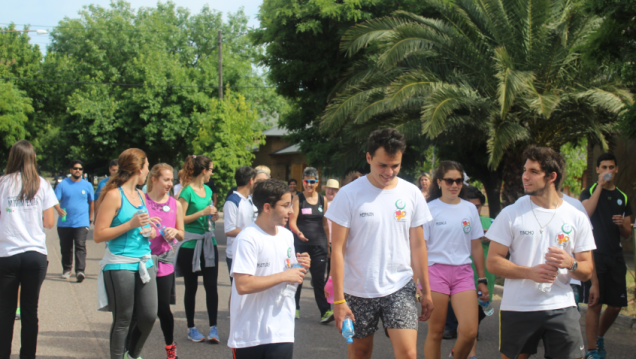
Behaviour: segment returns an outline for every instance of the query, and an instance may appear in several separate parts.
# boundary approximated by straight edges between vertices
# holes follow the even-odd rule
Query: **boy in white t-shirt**
[[[404,136],[395,129],[375,130],[369,137],[366,157],[370,167],[370,174],[342,187],[324,216],[333,222],[331,267],[334,295],[334,313],[337,327],[341,331],[344,318],[348,315],[354,320],[353,344],[348,346],[349,358],[367,358],[371,356],[374,335],[380,318],[392,342],[396,359],[415,357],[417,350],[417,334],[418,320],[423,321],[430,317],[433,306],[428,277],[427,255],[422,226],[432,219],[424,197],[416,186],[397,177],[406,145]],[[413,280],[414,274],[422,284],[421,315],[419,319],[416,298],[416,285]]]
[[[310,264],[309,254],[295,254],[292,232],[283,227],[288,220],[293,207],[289,188],[284,182],[274,179],[259,181],[254,187],[253,200],[258,210],[258,217],[253,223],[239,233],[234,242],[234,255],[231,273],[233,280],[230,312],[231,318],[228,346],[233,348],[234,359],[249,359],[270,358],[291,359],[293,354],[295,298],[295,286],[301,283]],[[296,263],[305,268],[291,268]]]
[[[248,166],[243,166],[236,170],[235,177],[237,188],[233,193],[228,196],[223,207],[225,230],[225,234],[227,239],[226,248],[226,261],[228,268],[228,274],[231,270],[233,254],[233,243],[235,238],[241,231],[254,222],[257,211],[251,199],[256,171],[252,168]],[[230,277],[231,282],[233,277]]]
[[[576,308],[574,296],[569,284],[572,278],[584,281],[590,278],[593,266],[591,252],[595,247],[589,220],[585,215],[562,199],[558,191],[566,164],[560,154],[549,148],[531,146],[523,153],[526,160],[522,178],[525,191],[529,196],[524,196],[503,210],[495,220],[486,235],[491,241],[487,264],[490,273],[506,278],[500,314],[500,351],[503,358],[516,358],[525,359],[537,352],[538,342],[543,339],[546,357],[555,358],[582,358],[585,353],[583,340],[579,323],[580,315]],[[510,251],[510,260],[505,259]]]

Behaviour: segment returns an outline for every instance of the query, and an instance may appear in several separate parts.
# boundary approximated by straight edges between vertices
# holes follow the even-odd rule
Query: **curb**
[[[636,318],[635,318],[620,314],[612,326],[613,327],[622,329],[632,331],[636,334]],[[582,318],[586,315],[588,309],[587,304],[580,303],[579,307]],[[495,285],[494,290],[494,294],[501,296],[503,295],[504,287],[500,285]]]

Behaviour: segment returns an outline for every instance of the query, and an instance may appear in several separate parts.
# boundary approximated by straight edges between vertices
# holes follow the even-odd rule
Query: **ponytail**
[[[110,190],[120,187],[134,176],[139,170],[143,169],[146,159],[146,155],[144,151],[134,148],[125,150],[121,153],[118,159],[118,171],[115,175],[111,176],[102,191],[97,204],[98,208],[105,196]]]
[[[187,157],[181,171],[182,173],[180,177],[181,182],[183,187],[185,187],[197,177],[205,170],[207,169],[212,161],[210,158],[204,155],[193,155]]]

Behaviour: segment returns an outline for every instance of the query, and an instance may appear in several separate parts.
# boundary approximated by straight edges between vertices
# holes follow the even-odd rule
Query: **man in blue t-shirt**
[[[92,221],[94,208],[94,191],[92,185],[82,178],[84,168],[81,160],[73,160],[70,164],[71,177],[65,179],[56,187],[55,192],[57,199],[61,203],[55,206],[59,216],[57,226],[61,249],[63,271],[62,278],[66,279],[70,278],[73,262],[73,251],[75,255],[75,270],[77,282],[81,282],[85,279],[86,239]]]

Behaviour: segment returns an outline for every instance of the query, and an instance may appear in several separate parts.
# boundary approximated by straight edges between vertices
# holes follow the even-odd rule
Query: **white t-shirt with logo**
[[[226,200],[223,208],[225,231],[226,233],[234,230],[238,228],[242,230],[251,224],[255,220],[257,213],[257,208],[253,203],[250,196],[247,198],[235,190]],[[233,258],[232,249],[232,245],[235,238],[227,236],[226,256],[229,258]]]
[[[424,235],[427,242],[428,264],[430,266],[436,263],[450,265],[462,265],[472,263],[471,258],[471,242],[485,236],[476,207],[473,203],[463,200],[458,204],[447,204],[437,199],[427,203],[433,218],[433,220],[424,225]]]
[[[337,224],[350,229],[346,244],[345,259],[344,292],[350,295],[365,298],[375,298],[390,295],[405,286],[413,278],[409,233],[410,228],[422,226],[432,218],[424,198],[416,186],[399,178],[395,189],[383,190],[373,186],[365,176],[342,188],[332,202],[325,216]]]
[[[228,346],[232,348],[243,348],[275,343],[294,343],[294,337],[295,297],[281,296],[286,283],[281,283],[261,292],[243,295],[239,295],[236,289],[236,279],[232,285],[232,291],[230,313],[231,319]],[[246,274],[262,277],[280,273],[297,263],[293,236],[290,231],[282,227],[277,227],[278,233],[274,236],[267,234],[255,223],[253,223],[239,233],[234,242],[234,257],[230,274],[233,278],[235,273]]]
[[[0,184],[0,231],[0,257],[6,257],[29,251],[35,251],[47,255],[46,240],[43,224],[43,211],[57,205],[58,201],[52,188],[48,181],[40,177],[40,187],[33,200],[18,199],[22,186],[21,175],[13,174],[8,178],[4,178]]]
[[[576,253],[592,250],[596,248],[588,218],[580,211],[565,201],[556,209],[546,209],[538,206],[531,202],[530,195],[518,199],[514,204],[504,208],[497,217],[488,231],[486,237],[510,248],[510,261],[520,266],[531,267],[545,263],[545,256],[549,247],[556,246],[561,242],[566,252],[572,256]],[[575,306],[574,296],[569,284],[571,278],[567,269],[560,269],[550,292],[543,292],[538,289],[538,283],[528,279],[505,279],[503,299],[501,305],[501,310],[526,312],[551,310]],[[542,234],[540,226],[545,226]]]

